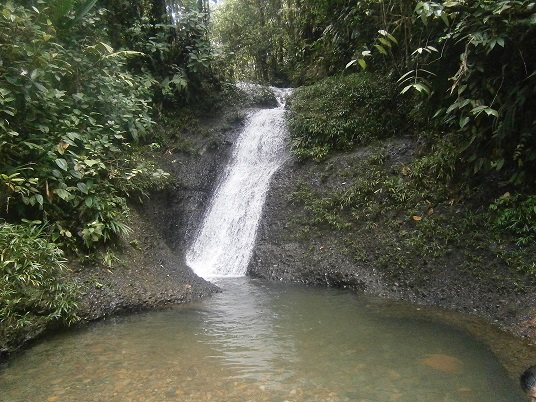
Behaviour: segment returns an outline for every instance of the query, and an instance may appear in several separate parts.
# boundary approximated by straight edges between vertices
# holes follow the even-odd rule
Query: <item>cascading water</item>
[[[252,114],[237,141],[229,164],[212,199],[200,231],[186,255],[187,264],[200,276],[204,278],[245,275],[254,244],[258,225],[271,177],[284,161],[287,154],[285,145],[286,125],[284,114],[284,98],[289,90],[274,89],[279,100],[279,107],[272,109],[263,109]]]

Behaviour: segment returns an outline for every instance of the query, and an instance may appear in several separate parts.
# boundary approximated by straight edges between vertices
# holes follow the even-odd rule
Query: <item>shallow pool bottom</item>
[[[458,401],[515,402],[524,400],[522,395],[488,347],[461,330],[435,320],[397,316],[393,303],[349,291],[288,285],[241,278],[216,280],[224,291],[204,300],[166,310],[108,319],[77,330],[55,335],[26,351],[0,371],[0,401],[326,401]]]

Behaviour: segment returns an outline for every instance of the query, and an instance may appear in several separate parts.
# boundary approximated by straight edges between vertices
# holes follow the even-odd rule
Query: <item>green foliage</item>
[[[444,42],[442,56],[434,66],[436,70],[443,69],[449,72],[450,89],[442,100],[442,107],[437,113],[449,127],[460,130],[464,135],[462,156],[471,171],[500,171],[507,168],[516,169],[510,180],[516,183],[531,183],[534,178],[532,174],[536,168],[536,144],[533,136],[536,117],[533,106],[536,100],[534,89],[536,83],[534,73],[536,61],[532,51],[535,44],[534,3],[527,1],[480,1],[465,5],[446,4],[442,11],[454,22],[437,41]],[[459,60],[457,64],[449,65],[448,60]],[[446,85],[439,80],[434,86]],[[443,75],[438,75],[438,79],[445,79]]]
[[[461,272],[462,281],[469,274],[477,276],[482,281],[492,281],[499,277],[503,285],[511,283],[518,290],[535,281],[534,240],[534,223],[526,226],[524,222],[534,222],[534,197],[523,200],[509,200],[504,197],[498,201],[498,206],[491,214],[500,220],[495,222],[478,200],[471,200],[462,192],[453,194],[449,186],[433,185],[437,172],[432,170],[427,173],[426,166],[431,166],[428,161],[422,162],[419,157],[413,163],[400,163],[391,157],[392,144],[385,148],[367,148],[352,154],[338,155],[322,165],[316,165],[311,181],[300,183],[288,198],[302,212],[295,223],[303,228],[302,236],[316,238],[331,235],[331,231],[341,231],[345,241],[344,247],[360,262],[366,262],[369,267],[388,271],[390,276],[416,284],[415,280],[427,277],[427,261],[439,259],[446,269]],[[512,243],[512,230],[517,230],[520,235],[531,236],[532,240],[519,247]],[[519,208],[513,202],[523,202],[525,214],[530,214],[529,220],[519,214]],[[482,259],[493,263],[483,266]],[[324,167],[324,172],[319,172],[319,167]]]
[[[72,28],[82,20],[91,10],[97,2],[97,0],[85,0],[81,1],[73,0],[49,0],[47,3],[46,15],[54,26],[63,30],[67,30]]]
[[[426,213],[432,205],[444,199],[442,194],[436,192],[435,188],[423,185],[423,180],[413,178],[410,174],[414,166],[399,166],[388,168],[386,162],[386,152],[382,149],[374,149],[370,155],[343,171],[337,173],[340,177],[336,180],[344,183],[343,188],[331,191],[324,197],[313,194],[307,186],[301,185],[290,199],[305,202],[304,210],[312,212],[310,221],[315,224],[323,224],[338,229],[348,228],[356,221],[364,222],[373,221],[385,214],[392,215],[404,210],[403,220],[408,220],[414,215],[420,216]]]
[[[490,205],[490,209],[495,217],[495,224],[500,228],[508,231],[516,237],[516,241],[518,245],[526,245],[536,241],[536,195],[530,195],[526,196],[518,194],[511,195],[507,193],[497,199],[494,203]]]
[[[213,80],[212,68],[214,57],[208,37],[205,15],[197,11],[183,11],[179,20],[174,24],[156,24],[156,34],[149,38],[147,42],[141,44],[142,50],[149,58],[149,69],[159,82],[159,88],[163,97],[168,100],[181,95],[198,99],[205,93],[204,87]]]
[[[422,134],[421,138],[424,143],[421,151],[422,155],[413,162],[409,173],[411,177],[427,188],[435,188],[436,193],[443,190],[447,187],[456,185],[462,185],[463,183],[457,175],[460,173],[459,160],[460,152],[458,133],[441,133],[433,130],[429,130]]]
[[[496,213],[496,225],[514,234],[519,244],[527,244],[534,241],[532,230],[534,223],[531,213],[531,194],[534,190],[536,166],[536,145],[534,133],[536,118],[534,105],[536,101],[535,78],[536,59],[533,53],[536,9],[531,1],[417,2],[415,8],[402,12],[404,0],[395,1],[405,18],[384,18],[383,25],[374,39],[373,53],[367,51],[347,64],[351,65],[372,55],[389,62],[389,69],[400,75],[401,93],[408,93],[411,89],[428,97],[421,105],[422,110],[435,118],[435,123],[446,133],[427,138],[427,155],[417,161],[411,173],[412,177],[424,181],[429,186],[444,182],[453,194],[464,185],[478,186],[477,181],[493,176],[509,182],[512,187],[525,194],[497,201],[490,206]]]
[[[533,134],[536,118],[533,107],[536,100],[534,89],[536,60],[531,49],[535,46],[535,10],[533,1],[525,1],[418,2],[410,14],[404,12],[405,18],[384,18],[385,27],[379,30],[372,50],[389,63],[389,69],[400,75],[399,82],[403,93],[413,90],[428,96],[428,108],[440,124],[446,129],[459,132],[456,145],[459,159],[458,170],[468,178],[476,172],[511,171],[510,181],[518,185],[534,185],[536,166],[536,145]],[[348,65],[364,61],[364,57],[357,55]],[[397,0],[401,8],[404,0]]]
[[[232,79],[246,81],[253,80],[264,84],[273,83],[280,83],[285,80],[285,73],[279,61],[283,55],[285,43],[286,30],[283,24],[285,20],[280,1],[229,0],[218,6],[214,16],[214,31],[217,42],[220,44],[225,61],[227,73]]]
[[[69,325],[77,321],[76,288],[63,280],[64,262],[62,250],[43,235],[43,227],[34,224],[26,225],[13,225],[2,223],[0,227],[0,291],[0,335],[2,342],[24,332],[32,331],[51,323],[58,322]],[[0,347],[6,346],[0,343]]]
[[[244,83],[238,83],[238,95],[244,105],[269,108],[270,107],[275,107],[278,105],[278,101],[273,90],[269,87],[261,85],[256,84]]]
[[[351,1],[339,0],[268,0],[264,1],[248,0],[228,0],[218,7],[215,14],[215,36],[223,48],[230,75],[240,80],[255,79],[261,82],[281,83],[290,81],[294,85],[314,82],[331,75],[339,73],[352,58],[357,62],[357,55],[361,56],[358,64],[366,64],[364,56],[368,55],[368,45],[374,42],[374,47],[391,57],[398,52],[392,44],[396,42],[396,38],[385,30],[391,21],[409,21],[415,3],[411,0],[391,1],[387,3],[374,0]],[[378,31],[386,34],[377,38]],[[377,66],[382,64],[371,61]]]
[[[404,125],[400,104],[397,100],[396,86],[380,75],[363,73],[342,77],[334,77],[326,79],[314,85],[296,89],[291,97],[289,111],[289,128],[291,133],[293,153],[300,158],[311,158],[322,161],[331,151],[353,149],[357,146],[368,144],[374,140],[391,136]]]
[[[96,37],[94,43],[85,43],[89,39],[74,40],[76,36],[66,39],[59,37],[55,28],[50,22],[43,23],[39,9],[26,9],[8,2],[2,6],[0,21],[0,42],[2,46],[2,62],[0,66],[0,171],[0,203],[7,207],[1,211],[12,218],[24,217],[48,222],[51,230],[66,241],[78,236],[88,247],[127,231],[125,223],[127,212],[125,197],[128,193],[142,190],[148,184],[135,180],[141,176],[150,177],[155,168],[134,160],[130,153],[130,143],[139,141],[151,128],[151,88],[153,81],[147,76],[134,76],[126,71],[126,59],[134,52],[118,51]],[[85,20],[79,27],[84,34],[92,30],[83,24],[95,24],[94,20]]]
[[[108,10],[106,18],[114,47],[138,51],[145,56],[131,60],[129,65],[132,70],[138,72],[149,72],[154,79],[154,100],[167,106],[182,105],[193,102],[203,102],[205,97],[218,87],[219,81],[217,59],[208,36],[208,18],[204,7],[200,10],[197,2],[157,2],[145,1],[133,3],[126,0],[106,0],[102,2]]]

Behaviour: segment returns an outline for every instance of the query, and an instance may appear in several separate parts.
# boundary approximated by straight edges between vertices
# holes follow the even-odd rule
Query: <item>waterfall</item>
[[[228,276],[242,276],[246,274],[247,268],[253,249],[258,225],[271,177],[286,159],[286,124],[284,116],[284,102],[280,101],[279,107],[272,109],[262,109],[251,114],[234,147],[231,159],[220,180],[220,184],[214,194],[200,230],[186,255],[186,262],[198,275],[204,278]],[[283,99],[288,90],[274,89],[279,99]]]

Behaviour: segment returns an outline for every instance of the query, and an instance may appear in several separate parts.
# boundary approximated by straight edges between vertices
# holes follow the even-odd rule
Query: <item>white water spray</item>
[[[229,164],[212,199],[201,229],[186,256],[186,262],[198,275],[204,278],[245,275],[254,245],[258,225],[271,177],[284,161],[287,154],[285,145],[286,127],[284,116],[284,104],[280,101],[280,107],[273,109],[263,109],[252,114],[237,141]],[[276,90],[279,99],[283,99],[289,90]]]

